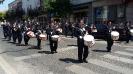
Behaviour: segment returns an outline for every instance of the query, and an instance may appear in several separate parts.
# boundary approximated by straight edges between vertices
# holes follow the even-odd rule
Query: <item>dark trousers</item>
[[[77,41],[78,45],[78,59],[81,60],[86,60],[86,58],[87,58],[89,53],[88,46],[85,46],[84,44],[84,40],[83,39],[79,39],[78,37],[78,43]]]
[[[112,41],[111,36],[107,38],[107,51],[111,51],[111,47],[113,46],[113,39]]]
[[[21,44],[22,40],[22,34],[20,33],[19,32],[17,36],[18,40],[18,43]]]
[[[50,37],[49,41],[50,39],[50,46],[51,52],[56,51],[57,51],[58,43],[58,41],[53,41]]]
[[[28,45],[28,41],[30,40],[30,37],[26,35],[25,34],[24,39],[25,45]]]
[[[73,39],[74,33],[74,28],[72,28],[71,32],[71,36]]]
[[[8,40],[11,40],[12,34],[10,31]]]
[[[48,33],[47,36],[47,40],[49,40],[50,35]]]
[[[38,36],[37,39],[37,48],[39,48],[40,50],[41,46],[41,40]]]
[[[67,29],[65,29],[65,35],[67,38],[69,30]]]
[[[6,31],[3,31],[4,37],[6,39],[8,35]]]
[[[13,33],[12,37],[13,35],[13,42],[16,43],[17,36],[16,33]]]
[[[131,35],[129,34],[127,34],[126,41],[126,43],[130,43],[129,42],[131,38]]]

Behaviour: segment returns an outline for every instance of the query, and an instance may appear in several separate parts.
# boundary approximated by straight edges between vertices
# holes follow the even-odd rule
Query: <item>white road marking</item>
[[[27,59],[36,58],[41,56],[45,56],[46,54],[41,55],[43,54],[31,54],[33,55],[22,56],[13,58],[17,61],[26,60]],[[62,52],[75,49],[78,47],[70,46],[72,47],[62,48],[58,50],[57,48],[58,53],[59,52]]]
[[[114,71],[124,74],[133,74],[133,70],[128,68],[117,66],[106,62],[95,59],[89,59],[88,62],[96,65],[102,67],[113,70]]]
[[[115,51],[117,52],[113,52],[121,55],[129,56],[133,57],[133,53],[131,53],[120,51]]]
[[[125,58],[112,55],[108,54],[106,55],[105,55],[102,57],[107,58],[113,60],[120,61],[126,63],[133,64],[133,60]]]
[[[64,52],[65,51],[77,49],[77,47],[73,46],[70,47],[62,48],[56,51],[60,52]]]
[[[33,55],[22,56],[13,58],[17,61],[19,61],[27,59],[34,58],[42,56],[42,54],[31,54]],[[44,53],[44,55],[45,55],[45,54]]]
[[[77,74],[99,74],[97,73],[92,71],[86,68],[76,65],[73,65],[69,67],[66,67],[66,70],[70,71]]]
[[[4,58],[0,56],[0,65],[4,70],[6,73],[7,74],[18,74],[13,68],[13,66],[12,68],[10,64],[9,66],[9,64]]]
[[[129,51],[133,51],[133,49],[129,48],[125,49],[125,50]]]

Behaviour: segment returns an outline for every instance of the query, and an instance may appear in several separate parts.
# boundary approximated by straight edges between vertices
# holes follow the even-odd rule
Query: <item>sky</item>
[[[1,4],[0,5],[0,12],[2,12],[8,10],[8,4],[14,1],[15,0],[6,0]]]

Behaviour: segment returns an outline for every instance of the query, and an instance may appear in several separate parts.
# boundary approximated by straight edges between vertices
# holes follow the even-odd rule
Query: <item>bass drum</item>
[[[94,46],[95,42],[94,36],[90,35],[85,35],[83,39],[84,39],[84,45],[90,47],[90,48]]]
[[[111,34],[111,38],[114,40],[118,40],[119,38],[119,32],[116,31],[112,31]]]

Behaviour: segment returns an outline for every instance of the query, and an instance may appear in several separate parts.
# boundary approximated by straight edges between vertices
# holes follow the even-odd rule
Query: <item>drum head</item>
[[[53,35],[52,38],[59,38],[59,35]]]
[[[113,36],[119,36],[119,32],[116,31],[112,31],[111,34]]]
[[[94,41],[94,37],[91,35],[85,35],[84,38],[85,41]]]

